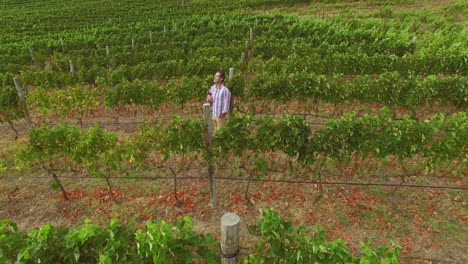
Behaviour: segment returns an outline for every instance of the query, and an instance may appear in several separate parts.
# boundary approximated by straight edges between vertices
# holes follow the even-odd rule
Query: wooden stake
[[[239,246],[240,217],[233,213],[227,213],[222,216],[221,221],[221,243],[222,264],[235,264],[240,247]]]
[[[151,45],[153,42],[153,38],[152,31],[149,31],[149,36]]]
[[[28,112],[26,102],[22,88],[22,87],[17,77],[13,77],[13,80],[17,90],[18,95],[20,99],[21,106],[23,109],[25,116],[25,118],[29,126],[31,127],[32,123]]]
[[[38,66],[37,63],[37,62],[33,54],[33,52],[31,46],[28,46],[29,51],[33,62],[36,67]]]
[[[234,68],[229,68],[229,74],[228,81],[231,81],[234,75]]]
[[[208,174],[210,194],[210,203],[214,208],[216,205],[216,188],[214,176],[215,169],[214,166],[213,157],[211,151],[212,144],[213,138],[213,134],[212,115],[211,106],[208,102],[203,105],[204,120],[206,128],[206,133],[204,138],[206,149],[210,158],[208,168]]]
[[[231,95],[229,109],[229,114],[231,114],[233,113],[234,105],[234,97],[235,95],[233,91],[234,87],[231,87],[230,89]],[[230,82],[234,76],[234,68],[229,68],[229,74],[228,81]]]
[[[72,60],[69,60],[70,70],[70,72],[74,74],[75,72],[75,70],[74,65]]]
[[[110,53],[110,49],[108,45],[106,45],[106,54],[108,58],[108,67],[111,67],[112,62],[111,60]]]
[[[133,38],[132,39],[132,49],[134,52],[135,48],[135,42]]]

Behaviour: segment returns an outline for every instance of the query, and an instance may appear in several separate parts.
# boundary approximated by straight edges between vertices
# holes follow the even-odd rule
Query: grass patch
[[[452,223],[448,223],[444,230],[448,233],[450,238],[455,240],[462,241],[466,242],[466,238],[468,237],[468,227],[465,225],[459,223],[451,222]]]

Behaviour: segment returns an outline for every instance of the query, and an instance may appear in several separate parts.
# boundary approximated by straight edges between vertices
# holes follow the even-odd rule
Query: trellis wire
[[[305,181],[283,180],[270,180],[250,179],[254,182],[267,183],[278,183],[301,184],[310,184],[335,185],[360,186],[372,186],[389,187],[412,188],[438,189],[459,190],[467,190],[468,187],[464,187],[432,185],[403,184],[379,183],[367,183],[345,182],[331,182],[327,181],[323,182],[313,181]],[[172,180],[175,178],[171,177],[160,176],[158,177],[148,177],[127,176],[123,177],[107,177],[108,179],[129,180]],[[51,178],[51,176],[0,176],[0,179],[46,179]],[[57,176],[57,178],[82,179],[100,179],[99,177],[95,177],[80,175],[75,176]],[[250,181],[248,178],[220,177],[215,177],[216,180],[246,181]],[[207,177],[201,176],[193,177],[195,176],[185,176],[181,177],[177,177],[177,180],[186,180],[203,179],[207,179]],[[399,177],[397,174],[393,177]]]

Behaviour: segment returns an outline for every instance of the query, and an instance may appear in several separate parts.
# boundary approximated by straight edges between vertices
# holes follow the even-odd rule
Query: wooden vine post
[[[211,105],[208,103],[204,103],[203,106],[204,119],[206,130],[204,139],[207,153],[209,157],[208,162],[208,174],[210,194],[210,203],[214,208],[216,205],[216,189],[214,175],[215,170],[214,165],[212,151],[213,131],[212,118]]]
[[[65,52],[64,41],[63,37],[61,37],[60,40],[62,48],[62,52]]]
[[[72,60],[69,60],[70,72],[74,74],[75,72],[75,70],[74,65]]]
[[[32,123],[28,112],[26,102],[22,88],[18,78],[17,77],[13,77],[14,84],[15,84],[18,95],[20,99],[21,106],[24,112],[25,116],[25,118],[29,126],[31,127]]]
[[[247,51],[245,52],[247,53],[249,58],[251,57],[253,52],[254,38],[254,30],[251,26],[250,28],[249,41],[248,45],[249,47]]]
[[[234,75],[234,68],[229,68],[229,74],[228,81],[230,82],[232,79]]]
[[[221,240],[220,244],[221,248],[222,264],[235,264],[237,259],[237,255],[239,254],[240,246],[239,248],[240,217],[233,213],[227,213],[222,216],[221,221]]]
[[[30,55],[35,66],[38,67],[38,65],[33,53],[32,47],[30,46],[28,46],[28,47],[30,54]]]
[[[233,92],[234,87],[231,87],[230,92],[231,90],[231,97],[230,101],[229,114],[232,114],[234,107],[234,98],[235,94]],[[234,68],[229,68],[229,72],[228,81],[231,82],[231,81],[234,76]]]
[[[241,55],[241,63],[243,67],[245,67],[247,63],[246,60],[246,56],[245,52],[242,52]]]
[[[108,45],[106,45],[106,53],[108,60],[108,67],[111,67],[112,62],[111,60],[110,53],[110,49]]]

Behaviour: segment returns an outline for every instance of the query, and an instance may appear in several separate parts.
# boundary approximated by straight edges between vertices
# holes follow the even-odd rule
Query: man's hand
[[[210,103],[211,105],[213,103],[213,99],[211,94],[209,94],[206,99],[206,101]]]

